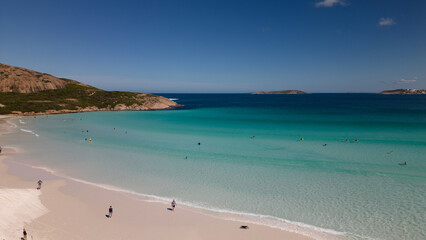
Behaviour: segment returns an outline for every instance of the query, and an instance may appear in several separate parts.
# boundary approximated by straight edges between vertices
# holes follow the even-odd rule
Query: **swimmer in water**
[[[304,139],[305,138],[300,138],[299,141],[303,141]]]
[[[201,145],[200,141],[199,143],[198,141],[198,145]]]
[[[388,154],[393,154],[393,151],[389,151],[391,152],[388,152]]]
[[[358,142],[360,140],[356,139],[355,138],[354,142]]]
[[[323,144],[324,147],[328,145],[327,144]]]
[[[348,142],[350,140],[346,139],[345,138],[344,142]]]

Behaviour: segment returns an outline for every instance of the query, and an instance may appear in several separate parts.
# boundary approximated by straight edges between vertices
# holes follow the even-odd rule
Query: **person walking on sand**
[[[25,228],[23,228],[23,239],[26,240],[27,240],[27,233]]]
[[[173,198],[172,204],[171,202],[172,210],[173,212],[176,206],[176,202]]]
[[[111,205],[109,208],[109,213],[108,217],[111,218],[112,218],[113,213],[113,209]]]
[[[40,190],[41,188],[41,186],[43,182],[44,181],[40,180],[38,182],[38,188],[36,189]]]

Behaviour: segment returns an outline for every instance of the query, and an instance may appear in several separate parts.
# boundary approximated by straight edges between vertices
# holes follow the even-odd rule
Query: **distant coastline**
[[[283,90],[281,91],[272,91],[266,92],[262,91],[253,93],[251,94],[257,94],[255,95],[260,94],[310,94],[308,93],[303,91],[297,90]]]
[[[394,90],[386,90],[379,93],[380,94],[398,94],[402,95],[417,94],[426,94],[426,89],[396,89]]]

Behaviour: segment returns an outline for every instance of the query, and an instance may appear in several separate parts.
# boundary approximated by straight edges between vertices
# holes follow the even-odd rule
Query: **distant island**
[[[379,93],[380,94],[400,94],[404,95],[409,94],[426,94],[426,89],[397,89],[395,90],[386,90]]]
[[[264,92],[264,91],[253,93],[254,94],[309,94],[309,93],[298,90],[283,90],[281,91],[276,91]]]
[[[66,113],[101,111],[145,110],[152,110],[169,109],[180,105],[175,102],[164,97],[143,93],[116,91],[107,91],[90,86],[71,79],[62,78],[58,78],[51,75],[0,63],[0,114],[25,115],[36,115]]]

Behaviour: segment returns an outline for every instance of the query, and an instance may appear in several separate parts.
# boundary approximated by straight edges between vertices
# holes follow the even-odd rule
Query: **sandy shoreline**
[[[143,197],[128,193],[110,190],[76,181],[71,179],[55,175],[47,171],[19,163],[19,151],[7,146],[7,141],[2,137],[0,143],[3,147],[3,152],[0,158],[0,207],[0,219],[9,218],[0,227],[0,239],[19,239],[22,235],[22,227],[26,228],[30,239],[171,239],[312,239],[305,236],[266,226],[239,221],[227,220],[205,214],[201,211],[187,206],[178,205],[175,213],[167,209],[171,206],[165,202],[153,202]],[[6,134],[8,127],[5,119],[0,119],[0,130],[2,134]],[[114,206],[114,216],[110,219],[106,217],[109,205]],[[36,190],[38,178],[43,180],[43,186],[41,191]],[[240,225],[249,225],[249,230],[240,229]],[[24,208],[16,204],[23,204]],[[14,219],[7,216],[14,215]]]

